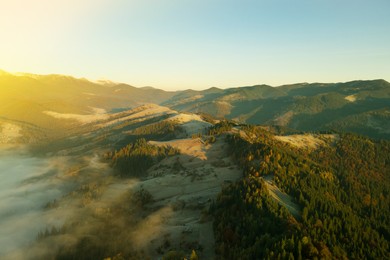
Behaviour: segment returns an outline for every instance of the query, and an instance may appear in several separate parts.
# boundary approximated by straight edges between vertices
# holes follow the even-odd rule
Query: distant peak
[[[156,88],[149,86],[143,86],[145,87],[141,87],[140,89],[147,90],[156,90]]]
[[[118,83],[107,79],[97,79],[99,80],[91,81],[92,82],[100,85],[109,86],[113,86],[118,85]]]
[[[22,72],[18,72],[13,74],[16,76],[25,77],[27,77],[35,79],[52,79],[50,80],[57,79],[77,79],[72,76],[59,74],[49,74],[45,75],[29,73]]]
[[[272,86],[264,84],[261,84],[252,86],[250,87],[257,88],[272,88]]]
[[[208,89],[205,89],[210,91],[211,90],[215,91],[213,90],[218,91],[223,89],[221,89],[216,87],[212,87]]]
[[[384,83],[389,83],[389,82],[383,79],[375,79],[371,81]]]
[[[30,73],[18,72],[13,74],[14,76],[23,77],[27,77],[35,79],[37,79],[43,76],[39,75]]]

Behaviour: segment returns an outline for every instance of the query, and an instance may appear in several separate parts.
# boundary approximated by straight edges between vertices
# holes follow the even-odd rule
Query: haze
[[[28,72],[40,74],[60,73],[93,79],[104,78],[137,86],[151,86],[168,90],[187,89],[205,89],[213,86],[222,88],[258,84],[278,85],[299,82],[342,82],[359,79],[390,79],[390,18],[388,14],[390,2],[386,0],[359,1],[308,1],[304,0],[294,1],[283,0],[277,1],[193,1],[153,1],[149,0],[117,1],[46,1],[0,0],[0,29],[2,36],[0,43],[0,68],[12,72]]]
[[[47,226],[60,226],[63,224],[59,216],[54,217],[47,212],[43,211],[45,204],[56,198],[60,197],[66,189],[67,183],[58,178],[61,174],[53,166],[53,161],[46,159],[32,158],[21,154],[0,149],[0,174],[2,180],[0,184],[0,227],[2,231],[0,237],[0,257],[1,257],[34,241],[38,233],[46,229]]]
[[[10,150],[0,145],[0,174],[2,181],[0,187],[0,227],[2,231],[0,235],[0,259],[53,259],[59,248],[76,243],[85,232],[93,233],[98,229],[108,232],[104,221],[99,218],[99,210],[109,208],[120,200],[136,182],[134,181],[120,181],[110,176],[107,164],[99,162],[97,156],[70,157],[58,156],[32,157],[24,148],[12,146]],[[97,185],[103,197],[97,202],[91,204],[90,190]],[[116,226],[120,226],[121,230],[128,232],[130,230],[119,220],[115,221],[111,219],[110,223]],[[47,232],[54,232],[61,230],[61,234],[52,239],[46,239]],[[133,236],[125,233],[120,235],[116,234],[117,238],[126,241],[125,236],[129,239]],[[154,216],[158,218],[158,211]],[[154,226],[148,229],[158,228]],[[110,239],[108,234],[105,238]],[[136,230],[135,226],[131,231]],[[142,233],[137,231],[137,235]]]

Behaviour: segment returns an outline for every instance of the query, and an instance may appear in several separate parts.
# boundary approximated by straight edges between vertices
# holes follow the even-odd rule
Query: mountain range
[[[275,125],[305,131],[335,130],[340,131],[350,131],[375,137],[389,137],[390,131],[390,84],[383,80],[374,80],[370,81],[355,81],[343,83],[324,84],[320,83],[304,83],[274,87],[263,85],[235,88],[223,90],[217,89],[211,89],[204,91],[186,91],[179,93],[162,104],[172,108],[183,111],[207,113],[220,118],[224,117],[245,123]]]
[[[12,74],[2,71],[0,75],[0,122],[20,126],[24,142],[33,142],[37,139],[60,135],[78,126],[92,123],[105,119],[111,114],[125,111],[144,104],[154,103],[177,111],[211,115],[218,120],[224,118],[234,120],[239,123],[245,123],[275,126],[285,130],[292,129],[299,131],[330,131],[353,132],[376,138],[390,139],[390,83],[384,80],[354,81],[343,83],[303,83],[273,87],[266,85],[249,86],[226,89],[212,88],[205,90],[166,91],[150,87],[138,88],[125,84],[106,81],[97,82],[61,75],[37,75],[24,73]]]
[[[358,81],[331,84],[305,83],[275,87],[261,85],[224,89],[212,88],[201,91],[189,90],[170,92],[149,87],[138,88],[125,84],[106,81],[97,82],[60,75],[12,74],[0,71],[0,170],[2,181],[0,213],[0,258],[13,259],[389,259],[390,224],[390,190],[389,186],[390,148],[390,138],[390,84],[384,80]]]

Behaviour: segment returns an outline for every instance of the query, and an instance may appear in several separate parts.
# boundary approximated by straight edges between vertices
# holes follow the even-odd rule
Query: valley
[[[211,143],[205,138],[195,136],[207,131],[212,124],[204,121],[199,115],[184,114],[153,104],[147,104],[128,111],[111,114],[92,122],[84,123],[74,133],[70,132],[67,136],[32,145],[29,149],[23,148],[27,157],[32,152],[38,154],[37,160],[58,161],[60,165],[54,164],[51,173],[34,176],[34,183],[40,183],[54,177],[58,184],[67,188],[57,193],[54,197],[30,198],[40,206],[35,209],[35,216],[32,220],[29,213],[21,212],[19,217],[28,223],[41,215],[42,224],[23,231],[27,234],[21,244],[14,243],[14,247],[0,253],[4,257],[15,259],[27,254],[30,259],[72,257],[74,249],[79,256],[85,254],[84,249],[76,249],[82,241],[95,248],[105,247],[106,252],[101,256],[98,249],[95,258],[134,254],[153,259],[160,258],[174,249],[189,255],[193,249],[204,259],[215,259],[212,218],[208,213],[208,208],[224,186],[236,181],[241,175],[241,170],[231,161],[223,138],[218,138]],[[158,140],[169,140],[165,141],[149,141],[150,145],[163,147],[170,146],[177,150],[180,154],[171,156],[154,165],[149,165],[150,169],[141,176],[120,178],[104,159],[104,151],[118,148],[143,136],[150,137],[151,133]],[[106,239],[113,230],[118,230],[110,239],[116,242],[115,246],[110,243],[103,246],[99,240],[100,234],[107,232]],[[123,243],[133,243],[133,247],[127,250],[112,251]],[[90,241],[80,234],[87,231],[97,237],[98,241]],[[40,187],[32,186],[30,192],[41,193]],[[15,164],[26,164],[16,157]],[[144,193],[151,197],[143,202]],[[12,145],[11,150],[22,149]],[[61,119],[73,120],[72,116]],[[172,128],[165,129],[165,123]],[[16,232],[19,237],[24,234]]]
[[[0,207],[0,227],[2,231],[0,237],[0,258],[29,245],[36,237],[38,233],[50,226],[62,226],[67,216],[44,211],[45,205],[53,200],[57,199],[68,192],[73,189],[76,183],[69,180],[70,179],[64,171],[64,165],[69,163],[65,158],[40,158],[32,157],[22,148],[15,152],[14,147],[10,148],[1,147],[0,152],[0,161],[1,189],[0,196],[1,200]]]
[[[47,76],[0,74],[0,82],[6,90],[0,98],[0,172],[2,179],[0,226],[5,232],[0,237],[0,259],[184,259],[196,255],[198,259],[321,258],[387,258],[389,246],[390,165],[389,120],[389,83],[380,80],[327,84],[298,84],[272,88],[265,85],[222,90],[217,88],[200,91],[168,92],[151,88],[138,88],[110,82],[96,83],[59,75]]]

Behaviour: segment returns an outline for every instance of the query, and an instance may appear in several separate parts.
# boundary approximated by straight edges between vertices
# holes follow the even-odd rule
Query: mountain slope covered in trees
[[[371,81],[354,81],[343,83],[324,84],[320,83],[305,83],[275,87],[263,85],[235,88],[223,90],[213,89],[198,92],[190,91],[180,93],[162,104],[178,110],[207,113],[217,117],[232,119],[246,123],[276,125],[307,131],[331,130],[355,132],[377,138],[390,138],[390,117],[390,83],[383,80],[373,80]]]
[[[375,141],[352,134],[344,134],[337,136],[319,135],[320,141],[316,148],[297,147],[277,139],[270,133],[258,127],[249,127],[244,129],[245,134],[228,135],[227,139],[230,145],[234,158],[245,171],[242,180],[224,189],[211,209],[215,217],[214,227],[217,241],[216,249],[220,259],[299,259],[316,258],[385,259],[389,258],[390,188],[390,143],[386,141]],[[273,180],[278,187],[294,198],[301,209],[301,217],[293,217],[286,208],[278,204],[270,195],[263,176],[273,176]]]

